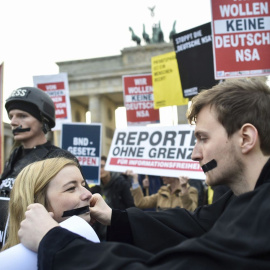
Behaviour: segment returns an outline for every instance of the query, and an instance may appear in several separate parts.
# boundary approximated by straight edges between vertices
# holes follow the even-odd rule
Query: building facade
[[[85,116],[87,111],[91,111],[91,123],[102,123],[102,154],[107,155],[109,151],[115,128],[115,110],[119,107],[124,106],[123,95],[122,76],[126,75],[151,74],[151,57],[174,51],[173,43],[158,43],[156,44],[150,44],[143,46],[136,46],[123,49],[120,55],[97,58],[60,62],[57,63],[60,73],[64,72],[68,74],[70,96],[72,112],[72,122],[86,122]],[[185,121],[186,106],[179,106],[178,111],[180,122]]]

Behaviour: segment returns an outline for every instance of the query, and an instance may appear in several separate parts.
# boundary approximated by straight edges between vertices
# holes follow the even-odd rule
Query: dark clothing
[[[213,198],[212,202],[214,203],[215,202],[222,196],[227,192],[231,189],[230,188],[224,185],[220,185],[212,187],[213,191]]]
[[[205,180],[191,179],[189,179],[189,184],[194,187],[197,188],[198,192],[198,206],[202,206],[206,204],[207,204],[207,188],[205,182]]]
[[[134,203],[133,198],[130,191],[130,180],[121,174],[115,172],[111,172],[111,178],[109,182],[105,185],[101,182],[101,186],[95,186],[90,188],[90,190],[93,194],[97,193],[101,194],[106,202],[111,208],[123,210],[135,206]],[[93,227],[101,241],[106,241],[107,227],[98,223],[94,223]]]
[[[133,198],[130,191],[130,180],[122,175],[122,174],[116,172],[112,172],[110,173],[111,177],[110,181],[106,184],[104,185],[101,181],[101,185],[92,187],[89,189],[94,193],[100,193],[103,197],[106,202],[111,208],[123,210],[130,207],[134,207],[134,203]]]
[[[0,190],[1,196],[5,196],[9,197],[10,192],[13,186],[15,179],[22,169],[28,165],[36,161],[42,160],[48,158],[63,156],[68,158],[77,160],[70,152],[60,148],[52,145],[49,141],[42,145],[39,145],[32,149],[25,149],[21,146],[14,149],[5,165],[4,170],[1,176],[0,181]]]
[[[148,175],[149,183],[149,189],[148,187],[149,194],[146,194],[146,191],[144,187],[143,188],[143,183],[142,183],[146,176],[144,175],[140,175],[139,173],[138,177],[138,181],[143,190],[144,196],[148,196],[154,194],[156,194],[163,185],[163,181],[160,176]]]
[[[125,212],[113,212],[111,231],[114,233],[115,241],[122,241],[121,231],[126,232],[131,231],[130,237],[122,237],[134,245],[112,242],[96,244],[60,227],[56,227],[49,231],[41,241],[38,252],[38,270],[79,269],[129,269],[193,269],[197,270],[206,269],[269,269],[270,261],[270,232],[268,228],[270,223],[270,160],[268,160],[261,173],[254,190],[235,197],[230,190],[214,204],[198,208],[193,214],[183,209],[172,209],[161,212],[151,212],[147,213],[131,207]],[[122,228],[117,226],[122,224]]]

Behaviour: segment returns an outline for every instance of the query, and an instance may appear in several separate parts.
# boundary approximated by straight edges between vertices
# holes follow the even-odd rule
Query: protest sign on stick
[[[123,129],[117,129],[114,134],[105,169],[111,171],[125,172],[127,170],[132,170],[136,173],[141,174],[177,177],[181,175],[185,175],[195,179],[205,179],[205,176],[198,162],[191,159],[191,155],[196,141],[194,134],[194,127],[189,125],[179,125],[177,126],[166,126],[144,127],[131,127]]]

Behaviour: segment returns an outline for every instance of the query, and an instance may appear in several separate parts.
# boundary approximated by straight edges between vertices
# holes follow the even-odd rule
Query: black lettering
[[[226,21],[227,27],[227,32],[228,30],[229,32],[231,27],[231,31],[235,31],[235,29],[233,27],[233,20],[229,21]]]
[[[175,139],[176,135],[177,135],[175,131],[166,131],[165,134],[163,144],[163,146],[167,145],[167,141],[171,141],[171,146],[174,146],[175,144]]]
[[[128,156],[132,155],[130,156],[136,156],[136,152],[137,148],[135,146],[134,148],[130,147],[129,153]]]
[[[120,155],[122,156],[126,156],[128,152],[128,149],[130,148],[126,147],[127,148],[122,147],[121,150]]]
[[[127,140],[126,145],[135,145],[135,141],[137,132],[130,132],[128,135],[128,136]],[[132,141],[133,139],[133,143]]]
[[[186,158],[187,159],[191,159],[189,160],[193,159],[191,157],[193,150],[193,148],[190,148],[188,149],[189,153]]]
[[[126,133],[122,132],[120,132],[117,134],[116,145],[118,144],[118,141],[121,141],[123,146],[124,144],[124,140],[126,136]]]
[[[119,154],[120,150],[120,148],[119,147],[115,147],[113,150],[113,155],[116,156]]]
[[[143,152],[144,148],[143,147],[139,147],[137,153],[137,157],[143,157],[143,154],[144,150]]]
[[[190,144],[191,146],[195,146],[196,142],[196,138],[194,134],[194,132],[193,130],[191,139]]]
[[[149,135],[148,136],[148,132],[140,132],[139,135],[137,143],[137,145],[140,145],[141,142],[147,140]]]
[[[182,149],[183,148],[178,148],[176,159],[177,158],[178,160],[180,156],[181,159],[185,159],[186,153],[187,148],[186,150],[186,148]]]
[[[166,148],[159,148],[158,153],[158,158],[161,158],[159,157],[164,158],[166,157]]]
[[[265,28],[264,22],[264,18],[258,18],[258,29],[260,29],[264,30]]]
[[[170,159],[174,159],[175,155],[176,148],[169,148],[168,151],[167,158]]]
[[[180,145],[178,146],[183,146],[185,140],[185,136],[191,132],[189,131],[180,131],[177,133],[182,135],[180,142]]]
[[[153,133],[150,137],[150,144],[154,146],[159,144],[162,138],[162,136],[161,132],[157,131]],[[154,142],[154,138],[157,134],[157,140],[158,141]]]
[[[151,158],[155,158],[156,156],[156,148],[151,148],[149,151],[149,157]]]

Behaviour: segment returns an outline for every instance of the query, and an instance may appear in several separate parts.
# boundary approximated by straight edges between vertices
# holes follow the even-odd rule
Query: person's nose
[[[89,190],[84,187],[82,187],[81,200],[85,201],[86,200],[90,200],[92,196],[92,194]]]
[[[12,127],[16,127],[19,126],[20,123],[19,122],[18,118],[16,116],[12,116],[12,118],[10,118],[10,124]]]
[[[196,143],[193,149],[191,157],[193,159],[191,160],[198,161],[202,160],[202,153],[200,148],[197,143]]]

